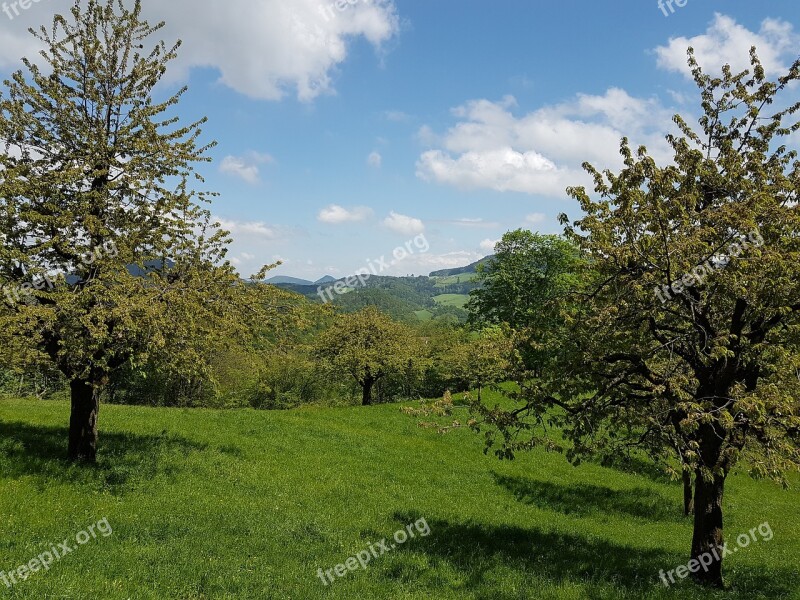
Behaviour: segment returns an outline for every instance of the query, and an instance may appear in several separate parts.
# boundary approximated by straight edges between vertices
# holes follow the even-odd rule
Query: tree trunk
[[[694,510],[693,492],[691,472],[685,469],[682,474],[684,491],[684,512],[685,516],[693,515]]]
[[[369,376],[362,381],[362,405],[367,406],[372,404],[372,390],[376,380],[373,377]]]
[[[691,575],[694,580],[703,585],[717,587],[723,587],[722,570],[723,523],[722,503],[724,491],[725,475],[716,475],[710,480],[706,480],[698,468],[695,477],[695,494],[694,507],[695,511],[691,558],[699,562],[701,566]]]
[[[71,408],[68,456],[70,460],[88,463],[96,463],[96,458],[98,437],[97,422],[99,410],[99,401],[100,391],[88,381],[80,379],[75,379],[70,382],[71,400]]]

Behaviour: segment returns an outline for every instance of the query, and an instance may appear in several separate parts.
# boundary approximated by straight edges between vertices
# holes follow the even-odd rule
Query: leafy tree
[[[560,236],[535,234],[522,228],[505,234],[497,245],[493,259],[478,266],[478,281],[483,286],[472,291],[466,307],[469,312],[469,323],[477,327],[506,324],[528,338],[522,352],[527,367],[538,374],[546,365],[553,343],[564,323],[558,311],[559,301],[574,285],[579,263],[579,252],[574,244]]]
[[[392,372],[399,373],[418,361],[420,357],[417,351],[413,333],[407,326],[395,322],[374,307],[370,306],[355,313],[338,315],[331,327],[320,336],[316,349],[317,356],[331,366],[335,371],[347,374],[358,384],[362,391],[362,405],[370,405],[373,401],[373,389],[376,383]]]
[[[514,367],[516,356],[514,339],[507,327],[494,326],[485,328],[473,338],[454,345],[447,355],[447,365],[446,369],[450,378],[464,383],[468,389],[477,388],[477,401],[481,401],[482,389],[487,386],[505,381]]]
[[[8,344],[25,345],[33,360],[48,359],[68,378],[71,397],[69,456],[72,460],[96,461],[99,400],[113,372],[124,366],[138,367],[153,358],[188,377],[207,368],[205,349],[249,333],[248,321],[266,323],[274,319],[272,288],[243,285],[225,258],[228,235],[211,222],[209,212],[200,206],[212,195],[192,190],[191,184],[202,181],[194,165],[211,160],[204,155],[210,145],[198,146],[203,121],[181,126],[172,112],[186,88],[158,103],[152,94],[180,45],[169,48],[161,41],[148,50],[143,44],[164,25],[151,26],[141,18],[141,2],[128,11],[119,0],[76,2],[67,17],[56,15],[51,29],[30,30],[42,45],[46,71],[24,58],[25,71],[15,71],[0,99],[0,140],[6,148],[0,156],[0,284],[11,291],[0,309],[0,329]]]
[[[658,460],[668,460],[668,449],[676,446],[695,476],[692,560],[711,557],[711,564],[692,573],[697,582],[720,587],[722,582],[723,499],[726,477],[740,460],[750,467],[751,475],[785,481],[785,472],[800,468],[800,397],[798,335],[800,320],[800,216],[798,206],[800,167],[796,152],[786,149],[786,138],[800,127],[792,118],[800,105],[784,103],[783,94],[800,80],[800,60],[779,80],[769,81],[754,49],[750,52],[752,69],[735,75],[726,65],[720,78],[704,74],[689,50],[689,64],[700,91],[703,113],[696,131],[677,115],[674,120],[683,135],[667,137],[674,152],[674,164],[659,167],[643,147],[634,152],[624,139],[621,148],[625,166],[618,174],[585,166],[595,180],[596,199],[581,188],[570,189],[586,215],[566,231],[590,261],[595,274],[587,274],[578,314],[570,317],[570,332],[562,341],[560,361],[529,392],[527,406],[513,412],[483,410],[484,422],[498,425],[501,432],[531,430],[526,440],[504,435],[504,452],[525,448],[546,441],[536,428],[552,414],[574,444],[567,455],[575,461],[595,451],[610,455],[642,446]]]

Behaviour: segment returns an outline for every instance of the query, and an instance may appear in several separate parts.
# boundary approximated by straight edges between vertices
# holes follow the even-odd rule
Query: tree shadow
[[[653,521],[666,521],[681,522],[685,520],[680,506],[675,502],[650,489],[639,487],[627,490],[614,490],[608,487],[589,484],[576,484],[564,485],[521,477],[500,475],[493,472],[496,483],[510,491],[519,501],[542,509],[558,511],[566,515],[582,516],[620,514]]]
[[[737,572],[733,587],[725,591],[712,593],[685,580],[666,589],[658,577],[662,570],[667,571],[687,562],[687,555],[661,550],[636,548],[589,536],[502,525],[491,525],[426,518],[430,534],[397,547],[397,552],[425,556],[423,563],[437,571],[454,569],[464,576],[464,587],[476,598],[508,600],[520,598],[519,592],[505,591],[500,574],[516,570],[522,578],[531,579],[534,585],[544,579],[560,585],[571,584],[583,586],[588,598],[643,597],[752,599],[756,589],[762,598],[788,598],[800,583],[800,574],[795,570],[759,567],[747,573]],[[398,565],[386,574],[391,579],[412,579],[421,575],[422,567],[410,557],[405,564]],[[421,517],[413,512],[393,514],[399,525],[416,521]]]
[[[660,467],[654,462],[637,456],[625,455],[605,457],[596,461],[596,463],[604,467],[613,469],[627,474],[643,476],[657,483],[669,485],[681,485],[680,479],[673,479],[664,469]]]
[[[205,450],[207,446],[164,431],[159,435],[140,435],[129,433],[101,433],[97,465],[76,464],[67,460],[68,431],[66,427],[33,426],[22,422],[0,422],[0,470],[5,478],[14,479],[33,475],[39,488],[43,490],[54,481],[76,483],[99,488],[117,495],[123,494],[159,474],[171,475],[182,469],[187,455],[192,452]]]

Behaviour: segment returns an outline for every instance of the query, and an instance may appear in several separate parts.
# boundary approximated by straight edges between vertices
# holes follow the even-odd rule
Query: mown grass
[[[800,598],[800,493],[733,474],[726,489],[726,530],[731,537],[768,520],[774,533],[773,541],[753,543],[726,561],[728,591],[711,593],[685,582],[668,589],[658,582],[658,573],[686,563],[692,524],[681,515],[681,487],[651,474],[628,473],[589,463],[574,469],[561,456],[535,451],[508,463],[483,455],[481,438],[463,429],[444,436],[420,428],[395,405],[338,409],[308,408],[286,412],[185,410],[106,406],[101,410],[102,450],[97,468],[74,467],[63,462],[69,408],[65,402],[0,401],[0,570],[12,569],[107,516],[114,535],[94,540],[10,590],[0,583],[0,597],[99,599],[373,599],[684,598]],[[329,569],[421,517],[430,525],[430,535],[413,539],[326,587],[317,576],[317,568]]]
[[[458,275],[454,275],[432,278],[435,282],[436,287],[444,287],[448,285],[470,282],[477,278],[478,273],[473,272],[469,273],[463,273]]]
[[[461,294],[443,294],[433,297],[433,299],[437,304],[443,306],[451,306],[459,308],[464,308],[464,306],[469,299],[469,295]]]

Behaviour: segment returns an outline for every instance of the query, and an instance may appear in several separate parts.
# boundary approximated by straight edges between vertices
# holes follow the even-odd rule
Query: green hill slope
[[[679,485],[589,464],[574,469],[560,456],[536,451],[509,463],[482,455],[482,438],[461,429],[445,436],[421,429],[395,405],[338,409],[309,408],[284,412],[177,410],[106,406],[101,411],[101,455],[97,469],[79,469],[54,458],[64,455],[69,406],[64,402],[0,401],[0,570],[9,571],[106,516],[114,535],[95,539],[8,591],[0,582],[0,596],[13,598],[136,599],[363,599],[690,598],[796,598],[800,583],[800,494],[735,474],[727,485],[726,530],[730,539],[768,520],[775,534],[773,541],[754,543],[727,559],[727,572],[734,591],[713,596],[686,583],[667,589],[658,581],[658,573],[687,563],[691,524],[681,516],[681,489]],[[318,569],[331,569],[386,537],[388,551],[326,586],[318,577]],[[423,519],[431,532],[390,548],[393,533]]]

